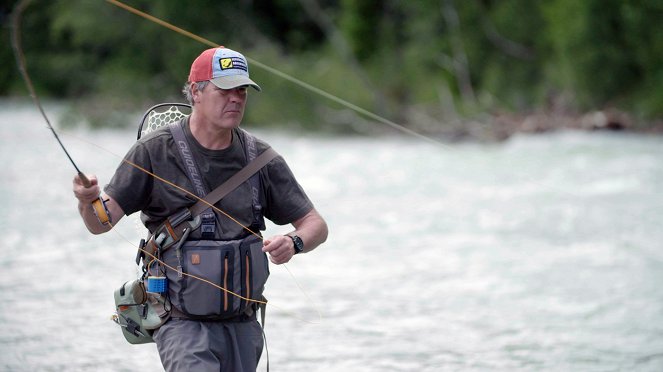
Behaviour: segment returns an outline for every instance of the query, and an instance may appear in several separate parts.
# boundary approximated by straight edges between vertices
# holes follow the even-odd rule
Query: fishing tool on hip
[[[34,103],[37,107],[45,120],[47,125],[72,165],[75,169],[81,181],[86,188],[92,186],[92,183],[78,167],[63,144],[45,112],[37,95],[27,70],[25,57],[21,46],[20,29],[20,21],[21,15],[27,6],[30,0],[22,0],[17,4],[15,9],[12,14],[12,26],[11,31],[12,37],[11,42],[12,46],[19,70]],[[100,223],[106,225],[111,223],[110,214],[103,199],[99,196],[92,204],[92,208]]]
[[[163,324],[163,316],[157,310],[156,299],[148,296],[149,291],[145,287],[143,280],[133,280],[125,283],[113,293],[117,311],[112,315],[111,319],[122,328],[122,332],[126,340],[132,344],[141,344],[153,342],[152,335],[153,330],[157,328]]]

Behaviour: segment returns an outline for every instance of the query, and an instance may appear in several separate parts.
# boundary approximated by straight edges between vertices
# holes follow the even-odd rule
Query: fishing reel
[[[96,200],[91,203],[94,213],[98,220],[102,225],[107,225],[111,223],[111,216],[109,211],[106,205],[106,203],[109,199],[104,200],[100,195]]]
[[[103,225],[107,225],[113,222],[111,220],[111,215],[105,203],[110,199],[103,200],[101,194],[98,198],[91,203],[93,211],[99,222]],[[82,182],[85,187],[91,187],[92,183],[91,182],[86,175],[79,171],[78,170],[78,175]]]

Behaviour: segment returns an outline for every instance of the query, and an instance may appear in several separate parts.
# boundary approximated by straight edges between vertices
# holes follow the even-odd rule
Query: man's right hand
[[[94,175],[86,175],[86,176],[90,182],[90,186],[86,188],[83,182],[79,175],[76,175],[73,180],[73,191],[76,198],[83,204],[90,204],[99,198],[100,192],[100,188],[98,185],[98,178]]]
[[[124,213],[121,207],[109,195],[102,193],[98,183],[98,178],[94,175],[85,175],[89,181],[89,185],[87,188],[79,175],[73,178],[73,192],[75,196],[79,201],[78,206],[79,212],[88,230],[94,234],[99,234],[110,230],[113,226],[109,223],[106,223],[99,219],[96,214],[92,204],[96,202],[102,203],[100,199],[103,199],[105,208],[108,212],[108,221],[115,224],[123,217]]]

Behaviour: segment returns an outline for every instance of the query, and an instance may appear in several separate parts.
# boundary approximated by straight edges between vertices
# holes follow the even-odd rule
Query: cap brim
[[[240,75],[234,75],[232,76],[224,76],[215,78],[210,80],[214,85],[222,89],[233,89],[242,86],[250,86],[257,90],[257,91],[261,91],[261,87],[246,76]]]

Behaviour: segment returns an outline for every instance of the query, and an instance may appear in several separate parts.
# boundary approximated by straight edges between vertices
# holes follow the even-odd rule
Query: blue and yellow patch
[[[248,68],[245,61],[241,58],[235,57],[230,57],[226,58],[219,58],[219,66],[220,70],[238,69],[243,71],[248,72]]]
[[[233,68],[233,62],[232,58],[224,58],[220,59],[220,66],[222,70],[229,69]]]

